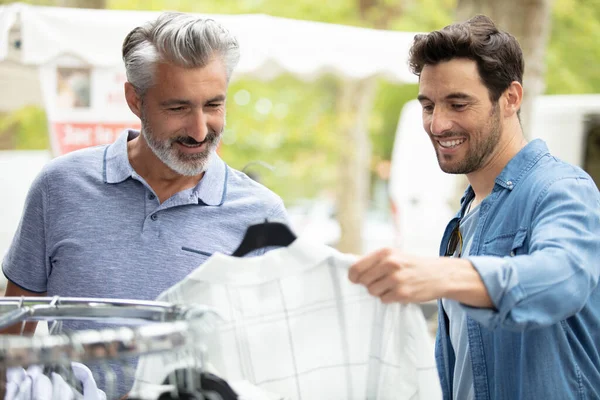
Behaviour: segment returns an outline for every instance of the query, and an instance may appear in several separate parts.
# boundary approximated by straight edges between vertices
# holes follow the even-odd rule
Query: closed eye
[[[184,106],[181,106],[177,107],[172,107],[168,109],[169,111],[176,112],[182,111],[186,108]]]
[[[455,110],[459,111],[463,109],[468,105],[466,104],[452,104],[452,108]]]
[[[425,113],[432,113],[434,108],[434,106],[432,105],[423,105],[422,108]]]

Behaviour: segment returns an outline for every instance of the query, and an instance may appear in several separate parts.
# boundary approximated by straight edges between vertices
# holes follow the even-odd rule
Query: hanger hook
[[[56,306],[58,304],[60,297],[61,296],[56,295],[54,297],[53,295],[51,302],[50,301],[49,306]]]
[[[49,334],[54,334],[60,329],[62,331],[61,326],[59,321],[55,320],[49,329]],[[58,309],[58,305],[60,301],[60,296],[56,295],[54,296],[53,296],[51,301],[48,306],[53,306]]]
[[[26,324],[26,319],[24,319],[21,323],[20,336],[23,336]],[[24,300],[24,296],[20,296],[19,307],[19,309],[23,308]]]

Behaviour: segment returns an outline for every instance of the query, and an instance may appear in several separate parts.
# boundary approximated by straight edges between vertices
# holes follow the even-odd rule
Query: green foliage
[[[403,105],[407,102],[416,98],[418,94],[418,84],[406,85],[395,85],[381,80],[373,107],[374,111],[371,116],[369,129],[373,145],[373,161],[390,160],[400,111]]]
[[[306,83],[289,76],[283,76],[274,81],[264,82],[246,79],[232,82],[228,100],[228,123],[221,150],[222,157],[232,166],[239,169],[254,161],[263,161],[275,167],[274,172],[257,164],[249,165],[248,170],[259,175],[265,184],[278,192],[287,200],[312,196],[324,189],[335,187],[337,172],[336,167],[337,148],[335,110],[339,82],[333,76],[324,77],[315,82]],[[265,13],[276,16],[366,27],[380,27],[384,24],[387,29],[423,32],[438,29],[452,22],[456,0],[376,0],[377,5],[361,13],[358,0],[300,1],[260,0],[152,0],[106,0],[106,6],[111,9],[172,10],[212,14],[226,14]],[[551,35],[547,55],[547,93],[600,93],[600,48],[595,42],[600,35],[600,0],[555,0]],[[397,85],[379,81],[369,125],[373,146],[373,164],[390,158],[400,110],[406,101],[416,97],[417,85]],[[27,108],[0,120],[0,139],[5,131],[17,132],[13,143],[19,148],[44,148],[48,146],[45,116],[40,109]],[[55,4],[52,0],[26,1],[35,4]]]
[[[3,138],[2,143],[9,143],[1,147],[19,150],[42,149],[47,149],[50,147],[49,138],[47,131],[47,122],[45,110],[35,106],[27,106],[9,114],[0,117],[0,138]]]
[[[287,199],[315,196],[321,187],[334,187],[335,173],[335,115],[334,111],[335,101],[334,91],[335,81],[332,77],[324,77],[310,85],[288,76],[283,76],[269,82],[263,82],[252,80],[243,80],[232,82],[229,89],[227,109],[228,113],[227,124],[220,152],[221,156],[234,168],[241,169],[247,166],[248,171],[260,176],[260,181]],[[275,168],[271,171],[260,164],[247,165],[256,161],[264,162]]]
[[[597,41],[600,36],[600,0],[556,0],[554,4],[551,36],[547,52],[546,76],[547,94],[600,93],[600,48]]]
[[[22,3],[31,4],[44,6],[48,6],[55,5],[56,1],[50,0],[23,0],[18,2]],[[15,1],[9,0],[0,0],[0,5],[7,5],[13,3],[15,3]]]
[[[312,20],[337,23],[343,22],[350,25],[360,25],[358,13],[353,1],[343,0],[329,0],[325,2],[308,1],[254,0],[225,0],[221,1],[203,0],[183,0],[175,1],[171,0],[153,1],[149,2],[144,0],[107,0],[107,8],[116,9],[149,10],[172,10],[208,14],[256,14],[264,13],[275,16],[290,18]]]

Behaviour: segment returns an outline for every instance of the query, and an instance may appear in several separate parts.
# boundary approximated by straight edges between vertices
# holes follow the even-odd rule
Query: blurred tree
[[[0,117],[0,149],[14,149],[18,150],[37,149],[48,149],[50,145],[49,140],[49,136],[46,131],[47,121],[45,113],[41,108],[34,106],[27,106],[16,111]],[[39,134],[30,134],[33,132],[39,132]]]
[[[546,93],[551,94],[600,93],[600,68],[597,67],[600,62],[600,47],[597,43],[597,39],[600,35],[600,0],[555,0],[553,9],[552,26],[547,57],[547,69],[546,78],[547,86]]]
[[[377,81],[374,77],[357,82],[342,82],[342,89],[340,90],[338,114],[339,118],[338,131],[340,158],[338,168],[339,180],[337,194],[338,218],[342,234],[337,248],[344,252],[362,253],[363,224],[369,199],[370,177],[376,168],[371,167],[372,151],[368,121],[373,116],[374,96],[377,91]],[[356,5],[360,25],[378,29],[401,28],[405,24],[404,17],[412,20],[416,17],[427,25],[423,18],[416,15],[413,1],[358,0]],[[395,123],[397,121],[402,105],[397,103],[394,111]],[[395,125],[389,132],[393,135],[395,131]],[[438,7],[439,11],[445,7]]]
[[[525,60],[524,87],[524,97],[521,109],[521,119],[524,133],[527,138],[531,137],[531,125],[532,109],[534,98],[544,92],[544,78],[546,49],[550,31],[552,0],[507,0],[500,2],[493,0],[458,0],[456,15],[458,21],[464,21],[477,14],[483,14],[489,16],[502,29],[506,30],[516,37],[522,48]]]
[[[368,131],[368,121],[372,107],[376,84],[375,78],[369,78],[358,81],[341,81],[337,99],[338,107],[338,122],[336,130],[338,143],[339,160],[338,164],[337,205],[337,218],[339,222],[341,231],[340,242],[336,245],[341,252],[360,254],[362,251],[363,223],[368,203],[369,192],[370,164],[372,148]]]
[[[102,9],[106,8],[106,0],[56,0],[55,5],[61,7],[83,8],[96,9]]]
[[[373,99],[376,89],[377,81],[373,76],[360,81],[340,81],[341,88],[338,92],[338,111],[339,121],[338,128],[339,154],[337,196],[337,218],[339,222],[341,233],[340,240],[337,246],[340,251],[358,254],[362,253],[362,247],[365,215],[368,206],[370,182],[370,164],[372,152],[372,148],[368,130],[368,121],[373,105]],[[357,0],[357,9],[360,19],[379,29],[387,29],[391,21],[399,17],[403,13],[402,1],[389,3],[385,0]]]
[[[335,79],[326,75],[310,85],[289,76],[281,76],[267,83],[249,79],[234,80],[230,85],[227,103],[227,124],[220,149],[221,156],[234,168],[241,169],[248,166],[247,170],[260,175],[261,182],[281,195],[288,204],[295,199],[306,197],[316,197],[323,188],[335,187],[336,180],[335,165],[337,158],[335,135],[331,134],[335,129]],[[261,161],[273,166],[273,171],[256,162]]]
[[[86,8],[97,9],[106,8],[106,0],[22,0],[18,2],[35,5],[44,6],[71,7],[76,8]],[[15,3],[15,1],[7,0],[0,0],[0,5],[4,4]]]

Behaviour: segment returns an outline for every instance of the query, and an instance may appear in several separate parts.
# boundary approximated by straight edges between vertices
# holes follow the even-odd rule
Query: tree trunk
[[[337,218],[340,224],[341,232],[341,238],[337,246],[340,251],[349,253],[362,254],[362,243],[363,221],[368,202],[369,192],[369,179],[371,148],[367,127],[368,118],[372,107],[373,96],[376,88],[376,81],[373,77],[360,81],[343,81],[338,99],[338,127],[339,158],[338,170],[339,178],[337,188]]]
[[[370,190],[370,174],[371,144],[367,125],[377,84],[375,78],[367,78],[360,81],[343,81],[338,98],[338,132],[340,157],[338,167],[339,179],[337,187],[337,203],[338,213],[337,217],[341,230],[341,237],[337,247],[340,251],[361,254],[363,250],[363,223],[368,205]],[[400,0],[390,2],[386,0],[356,0],[360,19],[377,29],[384,29],[388,28],[390,21],[400,15],[403,10],[404,2]]]
[[[532,138],[532,109],[534,98],[544,92],[545,53],[550,32],[552,0],[507,0],[503,1],[491,0],[458,0],[456,15],[458,21],[464,21],[477,14],[483,14],[491,18],[500,29],[508,31],[517,38],[522,48],[525,60],[524,87],[524,97],[521,109],[521,118],[524,135],[528,140]]]

